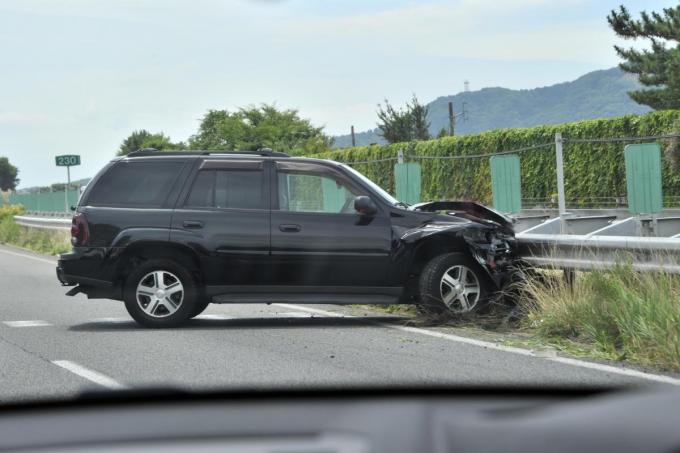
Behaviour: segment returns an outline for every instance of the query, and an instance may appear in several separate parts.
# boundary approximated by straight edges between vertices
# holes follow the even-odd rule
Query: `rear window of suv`
[[[119,162],[115,164],[96,182],[89,195],[86,204],[92,206],[129,207],[141,207],[158,208],[162,206],[172,186],[184,163],[176,161],[148,161],[144,162]]]
[[[185,203],[185,207],[190,208],[246,209],[265,209],[265,194],[263,190],[263,172],[259,170],[230,170],[204,170],[200,171],[194,182],[188,197]]]

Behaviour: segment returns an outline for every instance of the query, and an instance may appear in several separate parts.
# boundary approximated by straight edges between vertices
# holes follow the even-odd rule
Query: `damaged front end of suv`
[[[512,219],[490,208],[475,202],[449,201],[437,201],[410,205],[401,228],[398,222],[394,222],[401,249],[412,258],[411,277],[420,279],[413,286],[418,288],[417,293],[422,294],[427,291],[427,278],[428,266],[432,266],[433,257],[443,257],[448,253],[452,257],[449,263],[452,269],[459,260],[461,266],[482,271],[484,281],[479,284],[486,287],[479,291],[487,298],[507,285],[512,279],[518,260]],[[430,289],[436,299],[447,303],[444,278],[439,288],[435,287]],[[471,307],[462,306],[459,310],[448,307],[454,311],[471,311]],[[439,269],[439,273],[445,276],[446,270]]]

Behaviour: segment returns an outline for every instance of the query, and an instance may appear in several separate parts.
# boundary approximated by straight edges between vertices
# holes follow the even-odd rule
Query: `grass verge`
[[[562,278],[548,272],[541,273],[542,278],[533,278],[524,283],[521,305],[526,315],[521,325],[538,340],[575,355],[590,356],[612,360],[622,360],[665,370],[680,371],[680,276],[664,273],[641,273],[633,271],[630,266],[620,265],[613,269],[580,273],[571,286]]]
[[[560,271],[539,271],[518,286],[518,307],[501,302],[493,303],[480,313],[472,316],[445,317],[433,320],[419,316],[412,306],[368,306],[372,309],[407,316],[413,325],[452,327],[475,336],[488,337],[503,344],[540,350],[547,347],[575,357],[624,362],[663,371],[680,372],[680,276],[664,273],[639,273],[624,264],[613,269],[578,273],[572,285],[568,284]]]
[[[55,230],[43,230],[32,228],[26,228],[19,225],[14,221],[14,216],[22,214],[24,211],[23,207],[19,205],[5,205],[0,207],[0,242],[9,244],[24,248],[44,254],[55,255],[71,250],[70,239],[67,231]]]

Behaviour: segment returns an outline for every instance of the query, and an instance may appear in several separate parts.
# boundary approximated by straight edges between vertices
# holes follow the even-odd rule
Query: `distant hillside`
[[[456,135],[470,134],[498,128],[529,127],[544,124],[553,124],[586,119],[614,117],[632,113],[641,114],[650,111],[648,107],[637,104],[626,93],[641,86],[633,77],[616,68],[588,73],[575,80],[546,87],[524,90],[517,90],[495,87],[440,97],[428,104],[431,135],[436,136],[442,128],[448,128],[448,101],[453,102],[455,111],[460,112],[465,101],[468,114],[467,121],[456,120]],[[385,143],[378,133],[378,129],[355,134],[357,145],[367,145],[371,143]],[[347,135],[335,136],[334,148],[351,147],[351,137]]]

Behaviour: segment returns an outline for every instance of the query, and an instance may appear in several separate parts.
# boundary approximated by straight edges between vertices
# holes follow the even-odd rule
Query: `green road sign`
[[[55,158],[57,167],[58,166],[73,166],[80,165],[80,156],[78,155],[60,155],[62,156],[56,156]]]

